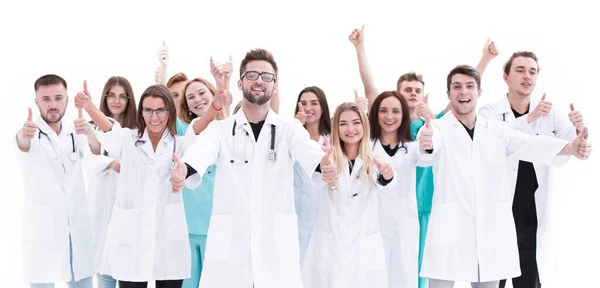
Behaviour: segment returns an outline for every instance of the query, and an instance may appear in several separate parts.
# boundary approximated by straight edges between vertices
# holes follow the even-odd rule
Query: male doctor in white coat
[[[269,108],[271,97],[277,88],[277,66],[270,52],[262,49],[256,49],[247,53],[241,64],[238,85],[244,96],[242,107],[236,114],[224,120],[214,121],[203,131],[181,160],[177,160],[177,168],[170,174],[174,191],[180,191],[184,184],[192,189],[200,183],[200,177],[208,166],[216,163],[219,168],[215,181],[213,208],[207,237],[206,254],[200,285],[204,288],[299,288],[303,287],[299,262],[298,226],[294,203],[293,180],[293,164],[298,161],[307,175],[311,175],[321,161],[328,159],[317,142],[311,140],[308,133],[297,119],[286,121]],[[333,161],[327,161],[327,165],[322,161],[321,169],[324,173],[333,172]]]
[[[512,279],[513,287],[518,288],[537,288],[541,287],[542,280],[548,280],[556,271],[556,263],[552,240],[556,234],[553,230],[552,224],[553,216],[557,214],[555,209],[556,201],[553,190],[553,171],[552,166],[537,164],[520,160],[512,157],[507,163],[507,173],[508,187],[511,191],[511,202],[517,235],[521,272],[521,276]],[[545,93],[540,102],[531,100],[531,94],[535,87],[539,71],[538,60],[534,52],[522,51],[513,54],[504,66],[504,80],[508,86],[508,94],[498,102],[483,106],[478,113],[489,120],[498,120],[508,123],[512,128],[531,135],[546,135],[569,141],[573,140],[585,127],[581,112],[575,111],[572,103],[570,113],[561,113],[561,109],[552,108],[552,103],[546,98]],[[499,288],[504,288],[506,280],[502,280]]]
[[[69,287],[91,288],[94,270],[92,242],[82,163],[82,158],[88,148],[95,154],[100,153],[100,145],[92,129],[79,112],[79,118],[74,121],[74,127],[64,124],[61,120],[65,113],[68,101],[66,80],[58,76],[50,74],[40,77],[34,84],[36,95],[35,101],[42,117],[33,123],[31,107],[27,120],[17,134],[16,139],[24,181],[25,195],[23,238],[23,260],[25,281],[35,288],[54,287],[55,282],[67,282]]]
[[[581,159],[587,159],[592,149],[583,136],[588,132],[586,127],[572,143],[553,137],[528,135],[512,129],[504,123],[494,120],[490,121],[477,115],[475,107],[481,93],[479,72],[473,67],[464,65],[455,67],[447,77],[447,91],[452,107],[452,112],[433,122],[427,119],[427,124],[419,132],[418,139],[420,147],[419,153],[423,160],[433,160],[436,192],[434,196],[421,276],[429,278],[429,288],[453,287],[455,281],[472,282],[472,287],[497,288],[500,280],[520,276],[516,233],[512,212],[511,191],[506,185],[506,163],[510,157],[548,165],[561,162],[563,155],[573,155]]]

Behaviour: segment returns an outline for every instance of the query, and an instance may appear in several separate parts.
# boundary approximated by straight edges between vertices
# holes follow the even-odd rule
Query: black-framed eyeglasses
[[[262,81],[267,82],[277,81],[276,80],[276,75],[272,73],[268,72],[267,72],[247,71],[245,72],[244,72],[240,78],[240,79],[244,78],[244,76],[249,80],[253,81],[257,80],[259,76],[261,77]]]
[[[162,117],[166,116],[169,110],[166,108],[161,108],[155,109],[157,110],[147,108],[143,108],[142,111],[142,115],[145,117],[151,117],[154,111],[156,113],[158,117]]]
[[[113,102],[116,100],[117,100],[122,103],[124,103],[128,101],[130,97],[127,95],[119,95],[117,98],[117,95],[113,94],[106,94],[105,96],[107,101],[109,102]]]

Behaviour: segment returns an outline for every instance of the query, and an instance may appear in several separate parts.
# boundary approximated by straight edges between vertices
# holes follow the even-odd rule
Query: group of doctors
[[[167,80],[168,50],[164,42],[158,53],[157,84],[148,87],[136,101],[131,84],[123,77],[111,77],[104,86],[99,107],[94,104],[86,82],[72,101],[79,114],[73,125],[61,122],[69,103],[66,80],[52,73],[38,78],[34,85],[40,118],[34,121],[31,110],[16,140],[25,186],[24,261],[25,280],[33,287],[53,287],[55,282],[67,282],[70,287],[91,287],[94,274],[100,287],[145,287],[154,280],[157,287],[450,287],[457,281],[471,282],[473,287],[504,287],[504,280],[511,279],[514,287],[539,287],[554,271],[552,209],[553,204],[552,167],[563,164],[572,156],[585,161],[593,151],[581,113],[572,107],[566,114],[544,97],[538,102],[531,98],[539,71],[536,55],[530,52],[515,52],[504,65],[504,78],[509,91],[503,100],[476,108],[481,92],[481,74],[498,53],[493,42],[486,41],[478,68],[465,65],[456,66],[447,76],[448,107],[436,115],[428,108],[422,76],[410,72],[399,77],[396,90],[379,93],[366,57],[363,27],[352,31],[348,39],[355,47],[366,98],[358,97],[337,107],[331,116],[324,91],[314,85],[299,92],[294,120],[278,115],[278,67],[271,53],[260,48],[249,51],[240,64],[238,86],[244,97],[230,116],[232,97],[229,89],[233,66],[231,58],[222,64],[210,62],[215,84],[201,78],[189,79],[181,72]]]

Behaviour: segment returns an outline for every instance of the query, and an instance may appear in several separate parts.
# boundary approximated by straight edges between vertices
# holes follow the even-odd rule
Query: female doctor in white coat
[[[141,96],[138,111],[138,129],[121,128],[118,124],[110,122],[91,102],[88,95],[78,94],[76,104],[84,107],[93,120],[105,133],[100,139],[104,149],[120,160],[120,176],[118,182],[116,198],[107,233],[101,272],[119,280],[119,287],[146,287],[148,281],[156,280],[156,287],[181,287],[182,281],[190,275],[190,250],[184,210],[181,194],[172,193],[169,175],[174,167],[176,155],[182,155],[186,140],[176,134],[176,120],[175,107],[169,91],[165,86],[155,85],[147,88]]]
[[[418,216],[416,193],[416,165],[423,166],[418,156],[418,143],[414,142],[411,135],[411,122],[407,101],[398,91],[385,91],[376,98],[371,107],[369,115],[373,151],[384,158],[394,168],[396,175],[398,175],[394,189],[387,189],[377,194],[379,202],[379,224],[385,249],[387,273],[390,288],[416,288],[418,284],[419,221]]]
[[[84,161],[88,176],[88,200],[90,207],[91,220],[94,249],[94,262],[98,288],[116,288],[116,280],[109,275],[101,275],[100,270],[107,229],[115,200],[118,178],[120,170],[120,161],[106,151],[102,151],[101,155],[93,155]],[[113,76],[107,80],[102,91],[99,109],[102,113],[118,122],[120,127],[132,129],[137,129],[137,116],[136,103],[131,85],[125,77]],[[94,124],[97,134],[103,134],[102,130]],[[86,86],[83,91],[88,91]]]
[[[302,168],[299,163],[294,163],[294,193],[296,212],[298,216],[298,234],[300,250],[300,264],[302,264],[311,235],[315,225],[322,196],[327,189],[327,185],[318,180],[322,175],[315,171],[308,177]],[[311,86],[303,89],[298,96],[295,114],[297,119],[300,120],[308,132],[312,140],[317,141],[319,146],[323,146],[325,138],[329,136],[331,132],[331,121],[329,109],[325,93],[319,87]],[[316,181],[310,180],[314,177]]]
[[[347,288],[388,287],[384,250],[378,219],[378,193],[395,185],[394,169],[382,160],[376,160],[370,148],[368,118],[355,103],[343,103],[337,108],[333,118],[332,142],[334,161],[338,168],[336,172],[337,181],[330,186],[329,192],[322,197],[317,222],[308,246],[302,269],[304,283],[307,288],[327,287],[331,288],[342,287]],[[325,147],[329,148],[329,143],[325,142]]]

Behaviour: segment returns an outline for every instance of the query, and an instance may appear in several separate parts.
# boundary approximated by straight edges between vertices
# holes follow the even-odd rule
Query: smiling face
[[[348,144],[356,144],[360,143],[361,139],[363,138],[364,132],[363,124],[361,120],[360,115],[355,111],[351,110],[347,110],[340,114],[339,127],[338,125],[340,139],[343,143]]]
[[[400,101],[396,98],[391,96],[382,100],[381,104],[378,110],[378,122],[380,126],[382,131],[388,133],[396,133],[400,127],[402,123],[403,116],[402,107]]]
[[[185,92],[185,100],[190,111],[199,117],[203,115],[208,109],[210,104],[213,100],[214,96],[206,85],[202,83],[197,81],[192,81],[188,86]]]
[[[475,78],[465,74],[454,74],[451,79],[450,89],[447,93],[452,106],[452,111],[457,115],[465,115],[473,113],[476,106],[477,101],[482,91],[479,89]]]
[[[160,134],[164,133],[168,123],[169,117],[170,112],[162,98],[156,97],[146,97],[142,103],[142,113],[145,124],[147,129],[151,132],[155,134]]]
[[[263,105],[269,101],[277,88],[277,83],[275,80],[268,82],[263,80],[261,76],[259,76],[254,80],[250,80],[247,76],[243,76],[238,82],[238,87],[243,93],[244,98],[250,103],[258,105]],[[252,71],[260,73],[266,72],[275,75],[277,75],[273,67],[269,62],[260,60],[247,62],[246,66],[245,73]]]
[[[304,111],[307,115],[306,123],[307,125],[312,124],[318,124],[322,116],[322,111],[320,103],[318,97],[314,92],[308,91],[301,94],[299,103],[303,106]]]

